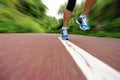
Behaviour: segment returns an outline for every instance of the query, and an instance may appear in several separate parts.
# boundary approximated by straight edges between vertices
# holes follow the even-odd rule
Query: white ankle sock
[[[62,29],[67,29],[67,27],[62,27]]]

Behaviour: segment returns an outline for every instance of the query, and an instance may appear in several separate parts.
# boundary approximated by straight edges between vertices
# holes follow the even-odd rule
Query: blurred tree
[[[16,5],[16,9],[22,13],[27,14],[25,15],[29,15],[36,18],[43,18],[45,15],[46,9],[47,7],[40,1],[42,0],[18,0],[18,4],[14,4]]]
[[[107,1],[102,0],[98,0],[98,2],[97,3],[91,11],[89,15],[88,16],[90,20],[94,20],[96,22],[89,22],[93,24],[90,25],[94,25],[96,29],[101,29],[99,30],[103,29],[104,31],[113,32],[119,32],[120,30],[120,18],[119,20],[120,16],[120,11],[118,10],[120,6],[119,5],[120,1],[118,0],[105,0]]]
[[[45,25],[41,25],[40,22],[42,22],[42,21],[46,15],[45,13],[47,8],[42,2],[41,0],[0,0],[0,32],[43,32],[43,26]]]

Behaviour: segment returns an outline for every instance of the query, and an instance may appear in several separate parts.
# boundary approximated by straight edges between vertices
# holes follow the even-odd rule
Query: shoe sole
[[[62,37],[62,40],[70,40],[68,39],[63,39]]]
[[[64,40],[69,40],[69,38],[61,38]]]

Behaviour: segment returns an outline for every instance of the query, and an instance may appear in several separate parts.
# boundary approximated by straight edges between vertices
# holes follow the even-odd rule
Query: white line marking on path
[[[94,57],[87,52],[75,45],[69,41],[67,40],[62,40],[59,36],[59,39],[63,44],[67,50],[71,55],[79,67],[83,73],[87,80],[120,80],[120,72],[117,71],[103,62]]]

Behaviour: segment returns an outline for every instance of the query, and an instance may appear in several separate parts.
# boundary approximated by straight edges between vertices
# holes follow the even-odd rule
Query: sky
[[[48,7],[48,10],[46,14],[53,17],[56,17],[58,19],[63,17],[57,14],[57,13],[59,9],[59,7],[63,4],[69,0],[42,0],[44,4]],[[80,3],[81,1],[82,0],[77,0],[77,3]]]

